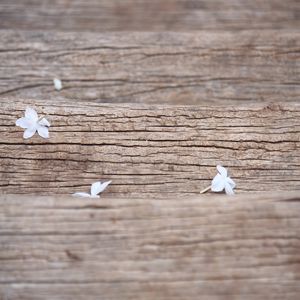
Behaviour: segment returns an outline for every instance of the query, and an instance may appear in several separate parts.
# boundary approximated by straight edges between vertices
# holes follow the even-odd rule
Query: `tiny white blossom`
[[[227,175],[227,169],[219,165],[218,164],[217,169],[219,173],[215,176],[213,180],[212,179],[211,190],[214,192],[220,192],[224,190],[225,189],[226,194],[229,195],[233,195],[234,193],[233,189],[234,189],[236,185],[234,181],[229,177]]]
[[[56,78],[53,79],[55,89],[58,91],[60,91],[62,88],[62,83],[60,79]]]
[[[73,196],[80,197],[96,198],[100,198],[100,195],[97,195],[102,192],[106,189],[106,187],[112,182],[110,181],[105,182],[101,183],[100,181],[92,184],[90,194],[89,193],[79,192],[73,194]]]
[[[16,125],[24,129],[25,129],[23,136],[24,140],[32,137],[36,132],[37,131],[40,136],[44,138],[49,138],[49,132],[48,127],[50,127],[50,124],[45,117],[39,119],[37,112],[33,109],[29,107],[25,109],[25,117],[20,118],[16,121]]]

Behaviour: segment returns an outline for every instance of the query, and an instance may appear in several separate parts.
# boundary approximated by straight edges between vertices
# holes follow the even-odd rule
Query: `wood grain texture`
[[[299,2],[295,0],[213,0],[138,0],[71,0],[1,0],[0,7],[0,28],[12,29],[41,30],[102,31],[125,31],[129,30],[138,31],[167,31],[210,30],[280,29],[294,29],[300,27],[299,16]]]
[[[233,33],[220,32],[200,33],[111,33],[102,34],[80,33],[64,33],[0,31],[0,95],[17,97],[43,99],[63,99],[115,103],[149,103],[214,105],[222,103],[233,104],[256,101],[299,101],[300,93],[300,62],[299,58],[300,40],[300,33],[295,31],[276,31],[270,30]],[[53,85],[53,77],[61,78],[64,89],[59,92],[55,91]]]
[[[96,299],[125,300],[129,299],[190,300],[196,299],[215,300],[233,300],[237,299],[250,300],[298,300],[300,295],[300,202],[299,193],[290,193],[248,195],[229,197],[219,195],[194,198],[172,198],[167,201],[155,199],[133,199],[103,198],[99,200],[76,199],[69,197],[0,196],[0,298],[4,300],[51,300]]]
[[[91,183],[101,179],[113,180],[113,184],[109,189],[110,195],[135,195],[139,197],[186,195],[196,194],[208,185],[216,173],[215,165],[221,164],[229,168],[230,174],[237,184],[237,192],[281,190],[300,190],[300,104],[254,104],[246,106],[220,106],[216,107],[127,105],[103,104],[63,101],[16,99],[12,98],[0,100],[0,151],[1,155],[0,174],[0,192],[8,193],[68,194],[79,191],[88,191]],[[29,140],[23,140],[23,130],[14,125],[17,118],[22,117],[27,106],[35,107],[40,115],[46,115],[51,124],[49,140],[42,139],[37,135]]]

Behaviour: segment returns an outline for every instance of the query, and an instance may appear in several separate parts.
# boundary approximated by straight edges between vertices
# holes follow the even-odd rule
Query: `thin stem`
[[[208,186],[208,187],[204,189],[201,191],[200,190],[200,194],[206,193],[207,191],[211,189],[211,186]]]

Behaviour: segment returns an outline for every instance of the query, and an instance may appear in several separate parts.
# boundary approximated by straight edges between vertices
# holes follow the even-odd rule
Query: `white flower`
[[[60,79],[56,78],[53,79],[54,86],[57,91],[60,91],[62,88],[62,83]]]
[[[212,191],[215,192],[220,192],[224,190],[225,189],[226,194],[231,195],[235,194],[234,193],[233,189],[236,187],[235,183],[231,178],[227,176],[227,169],[219,165],[217,167],[219,174],[216,175],[212,181],[211,188]]]
[[[79,192],[73,194],[73,196],[81,197],[96,198],[100,198],[100,196],[98,194],[104,191],[106,188],[111,182],[112,181],[103,182],[102,184],[100,181],[92,184],[91,189],[90,195],[89,193]]]
[[[25,117],[20,118],[16,121],[16,125],[24,129],[27,129],[24,131],[23,138],[26,139],[31,138],[36,132],[37,131],[40,136],[44,138],[49,138],[49,134],[48,127],[50,127],[50,123],[45,119],[47,118],[40,118],[39,120],[37,113],[34,109],[28,107],[25,111]]]

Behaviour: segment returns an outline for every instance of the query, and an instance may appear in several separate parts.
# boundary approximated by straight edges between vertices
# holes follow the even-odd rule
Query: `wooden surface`
[[[43,300],[104,299],[117,300],[136,299],[183,300],[202,299],[215,300],[219,299],[230,300],[240,299],[247,300],[298,300],[300,293],[300,202],[299,193],[268,194],[264,195],[247,195],[232,197],[219,195],[194,198],[175,198],[167,200],[102,198],[97,200],[77,199],[69,197],[59,198],[54,197],[0,196],[0,298],[4,300]]]
[[[277,29],[299,28],[299,2],[295,0],[201,0],[95,0],[19,0],[0,0],[0,28],[13,29],[41,30],[106,31],[119,30],[148,31],[162,31],[214,30]]]
[[[300,96],[300,62],[299,58],[300,32],[272,31],[232,33],[138,33],[88,34],[72,33],[68,34],[56,33],[0,31],[1,48],[0,53],[0,95],[26,98],[84,100],[113,103],[124,102],[152,103],[213,105],[222,103],[233,104],[256,101],[298,101]],[[56,76],[63,81],[63,90],[59,93],[53,89],[53,80]]]
[[[113,180],[112,186],[108,189],[110,195],[135,195],[139,197],[196,194],[208,185],[216,173],[216,165],[221,164],[229,168],[230,174],[237,184],[237,192],[281,190],[300,190],[300,105],[295,103],[265,104],[258,103],[247,106],[219,106],[214,108],[205,106],[159,106],[102,104],[64,101],[1,99],[0,114],[0,154],[0,192],[9,193],[68,194],[80,191],[88,191],[91,183],[100,179]],[[51,124],[49,140],[42,139],[37,135],[28,141],[23,139],[23,130],[14,125],[17,118],[22,117],[27,106],[35,107],[40,115],[46,115]]]
[[[299,50],[300,46],[299,0],[138,0],[53,0],[0,0],[0,300],[247,300],[300,300],[300,294],[300,72]],[[27,141],[22,139],[23,130],[15,126],[16,119],[22,116],[27,106],[32,106],[51,122],[50,141],[37,136]],[[216,164],[223,164],[237,184],[236,197],[212,194],[199,196],[199,191],[209,185],[216,172]],[[99,180],[112,180],[112,184],[98,200],[72,198],[65,195],[80,191],[89,192],[90,184]],[[54,77],[62,79],[64,89],[55,92],[53,82]]]

